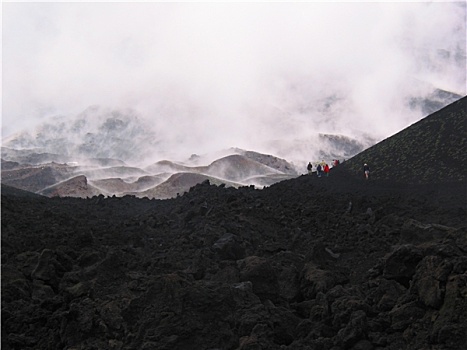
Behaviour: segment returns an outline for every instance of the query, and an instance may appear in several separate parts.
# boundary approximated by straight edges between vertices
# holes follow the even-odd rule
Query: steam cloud
[[[158,135],[163,135],[175,154],[200,153],[233,146],[263,151],[276,141],[308,139],[318,131],[358,136],[367,133],[377,139],[385,138],[423,117],[422,111],[408,109],[407,98],[424,97],[438,87],[461,95],[466,95],[466,3],[417,2],[371,3],[346,2],[266,3],[13,3],[5,2],[3,6],[3,94],[2,137],[36,124],[53,115],[76,115],[91,105],[102,105],[114,108],[132,108],[149,121]]]

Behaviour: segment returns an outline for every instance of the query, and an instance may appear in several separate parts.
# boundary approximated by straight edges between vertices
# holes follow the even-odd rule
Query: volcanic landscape
[[[466,111],[467,97],[463,97],[385,140],[361,152],[332,169],[329,176],[298,175],[282,159],[239,150],[227,157],[239,179],[249,178],[252,161],[259,168],[266,167],[268,177],[258,181],[258,186],[218,181],[208,177],[197,178],[197,184],[185,181],[186,187],[139,195],[132,193],[105,196],[102,192],[93,193],[86,176],[72,177],[74,190],[80,182],[83,192],[73,194],[56,185],[56,178],[48,184],[51,175],[60,174],[61,162],[45,169],[38,167],[33,177],[30,166],[24,178],[20,176],[21,164],[2,157],[13,150],[2,150],[1,236],[2,349],[63,349],[72,350],[105,349],[114,350],[151,349],[258,350],[262,349],[333,350],[467,349],[467,199],[466,162],[467,148]],[[369,180],[364,179],[362,167],[367,162],[371,170]],[[112,193],[111,181],[98,184]],[[152,176],[143,187],[151,188]],[[183,171],[176,178],[183,182]],[[174,164],[158,163],[160,167]],[[199,175],[210,171],[203,168]]]

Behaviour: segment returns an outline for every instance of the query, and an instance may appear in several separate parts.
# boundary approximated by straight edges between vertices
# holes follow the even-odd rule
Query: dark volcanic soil
[[[182,197],[166,200],[138,199],[134,197],[48,198],[2,186],[2,349],[172,349],[236,349],[247,350],[270,349],[360,349],[467,349],[467,278],[466,177],[421,183],[355,176],[351,161],[332,170],[329,177],[303,176],[278,183],[260,191],[248,186],[237,189],[203,183],[194,187]],[[373,148],[373,159],[380,159]],[[398,178],[409,178],[406,172]]]

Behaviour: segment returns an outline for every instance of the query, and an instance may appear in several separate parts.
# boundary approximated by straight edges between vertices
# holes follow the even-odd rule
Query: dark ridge
[[[370,166],[372,179],[389,181],[397,183],[416,184],[423,184],[462,181],[466,179],[466,173],[465,155],[467,151],[467,97],[463,97],[457,101],[434,113],[392,136],[358,154],[343,164],[343,169],[347,170],[351,175],[363,178],[363,164],[366,163]]]
[[[3,184],[1,184],[1,194],[2,196],[11,197],[19,197],[38,198],[43,198],[43,196],[32,192],[20,189]]]

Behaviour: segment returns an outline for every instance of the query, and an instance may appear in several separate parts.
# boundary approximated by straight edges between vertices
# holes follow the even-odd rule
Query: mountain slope
[[[210,175],[229,180],[241,182],[246,179],[252,176],[257,175],[280,174],[279,171],[261,163],[241,155],[230,155],[217,160],[213,162],[206,168],[205,172]]]
[[[342,167],[354,176],[363,177],[363,164],[367,163],[371,170],[371,179],[384,180],[403,183],[418,184],[436,183],[450,181],[465,181],[467,175],[465,159],[467,152],[467,97],[463,97],[457,101],[434,113],[392,136],[358,154],[343,164]]]
[[[90,183],[89,185],[87,179],[83,174],[78,176],[74,177],[45,188],[37,192],[42,195],[50,197],[75,197],[84,198],[96,196],[102,194],[102,190],[93,186]]]
[[[241,186],[241,184],[230,181],[228,181],[204,174],[194,173],[182,173],[184,172],[171,175],[167,180],[147,190],[138,192],[127,192],[127,194],[131,194],[140,198],[144,197],[160,199],[167,199],[176,197],[182,195],[190,190],[190,188],[205,181],[207,181],[213,184],[218,185],[237,187]]]

